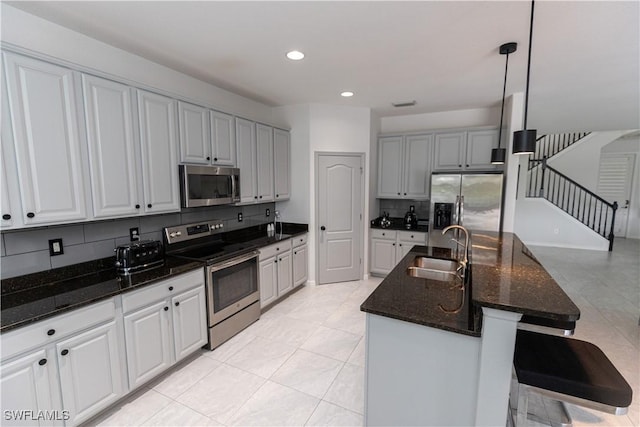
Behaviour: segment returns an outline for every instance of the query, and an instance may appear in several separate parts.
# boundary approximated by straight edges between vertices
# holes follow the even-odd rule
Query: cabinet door
[[[85,177],[83,171],[80,130],[78,126],[77,107],[76,73],[66,68],[14,54],[4,53],[11,120],[18,171],[18,177],[25,224],[43,224],[86,219]]]
[[[212,138],[211,142],[212,148],[212,164],[219,165],[236,166],[236,143],[234,127],[233,116],[211,110],[210,114],[211,132]]]
[[[167,301],[161,301],[124,316],[124,322],[127,362],[129,382],[131,389],[139,386],[171,366],[171,342],[170,315]]]
[[[469,170],[476,170],[480,169],[484,170],[489,169],[495,169],[496,165],[491,164],[491,150],[498,147],[498,130],[484,130],[482,131],[469,131],[467,136],[466,157],[465,168]]]
[[[400,262],[400,261],[411,249],[414,245],[413,243],[407,242],[397,242],[396,245],[396,264]]]
[[[93,211],[95,217],[99,218],[137,215],[140,211],[141,198],[139,194],[138,177],[138,169],[135,151],[136,143],[133,123],[131,89],[124,85],[108,80],[88,75],[82,75],[84,102],[84,109],[87,131],[92,193]]]
[[[273,133],[273,129],[268,126],[257,124],[256,127],[257,149],[257,178],[258,198],[260,203],[274,200],[274,156]]]
[[[293,249],[293,286],[295,287],[305,283],[308,277],[308,268],[307,249],[307,245],[304,245]]]
[[[275,197],[276,201],[286,200],[290,198],[290,149],[290,134],[286,131],[278,129],[273,129],[274,145],[274,175]]]
[[[145,213],[156,213],[180,210],[178,179],[176,101],[166,97],[138,89],[138,103],[140,126],[140,133],[145,205]]]
[[[259,264],[259,273],[260,299],[261,307],[264,307],[277,298],[277,265],[275,257],[271,257],[264,260],[261,260]]]
[[[387,274],[395,267],[396,261],[396,245],[395,241],[376,239],[371,239],[371,273]]]
[[[434,170],[462,170],[465,154],[464,150],[466,137],[466,132],[454,132],[456,133],[437,134],[435,135],[434,146]]]
[[[9,193],[7,178],[7,173],[5,164],[6,160],[4,154],[0,148],[0,164],[2,176],[0,178],[2,181],[0,184],[1,198],[0,225],[3,229],[6,228],[10,228],[13,224],[13,216],[16,214],[12,208],[10,200]]]
[[[403,197],[414,198],[428,198],[430,193],[431,156],[433,145],[433,135],[412,135],[405,138],[404,159],[405,166],[404,171]]]
[[[58,343],[56,347],[64,409],[70,410],[71,420],[70,424],[76,425],[89,418],[115,401],[124,394],[125,390],[123,383],[123,366],[120,360],[119,343],[116,322],[113,321],[105,325],[97,327]]]
[[[277,266],[278,274],[277,272],[278,286],[278,298],[293,289],[292,264],[292,254],[291,250],[278,254],[277,259]]]
[[[178,102],[178,112],[180,132],[180,159],[182,163],[205,164],[210,164],[211,158],[211,145],[209,115],[209,110],[203,107],[183,102]]]
[[[173,309],[173,333],[175,348],[175,361],[177,362],[201,347],[207,343],[206,307],[204,285],[198,287],[180,294],[172,298],[171,302]]]
[[[240,203],[245,203],[257,201],[257,176],[256,153],[256,138],[255,123],[244,119],[236,118],[236,132],[237,166],[240,170],[240,193],[241,198]]]
[[[379,163],[378,176],[378,197],[383,198],[397,198],[401,197],[402,189],[403,137],[400,136],[396,137],[384,137],[379,139],[378,152]]]
[[[42,420],[26,420],[22,422],[16,422],[20,412],[30,410],[34,412],[57,410],[61,418],[65,415],[61,412],[63,407],[59,398],[59,387],[55,356],[52,351],[47,352],[44,348],[18,358],[8,363],[3,362],[0,371],[1,405],[3,412],[3,419],[7,425],[38,426],[62,425],[62,421]],[[7,420],[7,415],[11,416],[14,410],[17,415]]]

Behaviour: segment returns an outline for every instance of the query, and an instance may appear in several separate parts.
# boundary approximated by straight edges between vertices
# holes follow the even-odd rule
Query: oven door
[[[218,323],[259,300],[258,257],[259,252],[255,251],[215,265],[207,267],[207,291],[208,321],[210,327]]]

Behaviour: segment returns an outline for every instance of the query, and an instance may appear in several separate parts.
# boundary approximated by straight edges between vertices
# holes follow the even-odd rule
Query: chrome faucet
[[[465,235],[465,239],[464,244],[454,238],[450,239],[453,241],[459,246],[463,246],[463,258],[458,260],[460,267],[458,268],[459,272],[461,269],[461,274],[463,277],[468,263],[469,235],[468,231],[465,227],[458,225],[451,225],[447,227],[442,231],[443,235],[450,230],[454,229],[458,229],[463,231]]]

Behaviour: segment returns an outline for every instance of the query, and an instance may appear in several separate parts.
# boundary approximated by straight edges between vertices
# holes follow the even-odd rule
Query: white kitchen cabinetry
[[[387,275],[407,253],[411,250],[414,245],[426,245],[428,236],[427,233],[421,232],[371,229],[371,274]]]
[[[430,189],[431,157],[433,142],[433,136],[429,134],[421,135],[392,136],[379,138],[379,145],[378,198],[394,198],[423,199],[428,197]]]
[[[70,69],[20,55],[3,52],[12,131],[23,220],[25,225],[49,224],[83,220],[87,219],[87,213],[84,172],[86,168],[83,159],[81,130],[78,124],[78,74]]]
[[[293,251],[292,259],[293,267],[293,286],[294,288],[307,282],[308,274],[308,252],[307,241],[308,233],[300,236],[296,236],[292,238],[293,244],[292,252]]]
[[[433,170],[444,171],[479,170],[495,169],[497,166],[490,164],[491,148],[497,148],[498,144],[498,130],[476,130],[467,132],[465,131],[435,134],[435,139],[434,162]]]
[[[230,115],[215,111],[210,111],[211,135],[212,159],[211,163],[214,165],[225,166],[236,166],[236,141],[234,127],[234,118]]]
[[[0,337],[2,341],[2,361],[0,375],[2,386],[2,409],[7,410],[56,410],[61,419],[63,409],[68,411],[69,418],[65,425],[78,425],[120,398],[126,391],[124,376],[123,349],[119,326],[120,319],[116,314],[115,297],[80,309],[4,333]]]
[[[240,170],[240,203],[249,203],[256,202],[258,198],[257,189],[257,165],[256,158],[257,154],[256,141],[256,130],[255,123],[241,118],[236,118],[236,138],[237,160],[237,166]]]
[[[293,279],[291,247],[291,239],[287,239],[264,248],[260,249],[259,263],[260,285],[260,297],[261,307],[264,307],[293,289]]]
[[[168,368],[173,364],[207,343],[206,307],[205,303],[204,276],[202,270],[196,270],[123,295],[122,299],[129,384],[132,389],[138,387]]]
[[[290,132],[274,128],[273,131],[274,157],[274,176],[275,198],[276,201],[288,200],[290,197],[290,155],[291,151],[290,144]]]
[[[257,177],[258,203],[274,201],[274,153],[273,128],[260,124],[256,124],[256,137],[257,159]]]
[[[143,182],[145,203],[144,209],[146,213],[155,213],[180,211],[179,188],[178,184],[177,137],[176,101],[170,98],[138,89],[138,108],[140,124],[140,134]]]
[[[211,158],[211,144],[209,114],[209,109],[185,102],[178,102],[178,108],[180,144],[180,159],[182,163],[210,164]]]
[[[14,225],[13,216],[15,215],[15,211],[12,207],[10,199],[7,177],[7,170],[5,156],[0,148],[0,164],[2,176],[0,178],[3,181],[0,183],[1,199],[1,210],[0,215],[2,228],[10,228]]]
[[[125,85],[108,80],[84,74],[82,78],[89,159],[92,191],[93,213],[96,218],[102,218],[138,215],[141,211],[142,189],[139,180],[140,167],[136,152],[138,142],[135,136],[132,96],[132,89]]]

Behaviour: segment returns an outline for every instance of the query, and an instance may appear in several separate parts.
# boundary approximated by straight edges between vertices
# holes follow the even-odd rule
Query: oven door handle
[[[224,262],[220,264],[216,264],[209,267],[209,272],[214,272],[230,267],[237,265],[252,259],[258,257],[260,251],[253,251],[251,252],[231,259]]]

